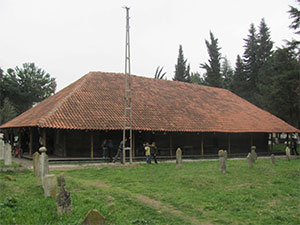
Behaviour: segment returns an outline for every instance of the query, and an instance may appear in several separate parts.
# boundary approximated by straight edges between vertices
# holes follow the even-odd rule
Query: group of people
[[[148,142],[144,145],[144,146],[146,158],[146,162],[147,164],[151,164],[151,159],[153,159],[156,164],[158,163],[157,160],[158,149],[157,148],[155,142],[152,142],[151,146]]]
[[[118,159],[119,158],[121,163],[122,163],[123,149],[123,139],[119,144],[117,152],[113,159],[113,156],[112,158],[113,148],[113,143],[111,139],[104,139],[101,145],[101,147],[103,154],[103,159],[108,159],[112,162],[116,162]],[[157,160],[158,150],[154,141],[152,144],[149,144],[148,142],[143,145],[145,153],[146,158],[146,162],[147,164],[151,164],[152,158],[157,165],[158,161]],[[125,143],[127,140],[128,139],[125,139]]]

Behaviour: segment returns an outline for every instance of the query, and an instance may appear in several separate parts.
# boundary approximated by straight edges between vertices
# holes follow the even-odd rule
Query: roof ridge
[[[74,88],[64,99],[57,104],[58,105],[54,107],[48,114],[48,115],[45,116],[44,119],[41,120],[38,124],[41,126],[46,122],[48,118],[52,116],[68,99],[80,88],[81,88],[84,83],[85,83],[87,79],[86,80],[87,75],[88,75],[91,73],[88,73],[88,74],[87,73],[85,77],[84,75],[84,78],[79,85]]]

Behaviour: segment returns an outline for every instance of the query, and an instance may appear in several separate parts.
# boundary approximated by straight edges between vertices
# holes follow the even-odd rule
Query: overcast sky
[[[182,45],[184,54],[191,66],[191,72],[200,71],[199,64],[207,61],[208,55],[204,39],[209,39],[210,29],[219,40],[222,56],[227,56],[234,67],[237,54],[243,54],[244,39],[247,37],[251,22],[258,26],[263,17],[271,31],[271,37],[277,47],[282,47],[284,38],[290,40],[294,36],[293,31],[288,28],[291,22],[288,15],[289,5],[298,6],[295,0],[183,0],[153,0],[149,1],[141,0],[6,0],[0,0],[0,67],[5,70],[11,67],[20,66],[25,62],[35,62],[37,66],[42,68],[56,78],[59,90],[65,87],[90,71],[124,72],[125,30],[125,10],[121,7],[125,5],[130,6],[131,69],[133,74],[142,76],[153,77],[157,66],[163,66],[169,80],[173,77],[180,43]]]

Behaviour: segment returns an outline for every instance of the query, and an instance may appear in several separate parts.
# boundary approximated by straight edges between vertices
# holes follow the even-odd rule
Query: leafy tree
[[[209,56],[209,58],[208,63],[201,64],[200,67],[206,70],[205,77],[205,81],[209,86],[218,87],[222,87],[221,67],[220,63],[221,57],[221,53],[219,52],[221,48],[218,47],[218,39],[214,37],[213,33],[211,31],[210,33],[210,42],[207,40],[205,40]]]
[[[190,77],[191,81],[191,83],[196,84],[202,85],[206,85],[206,84],[203,78],[200,73],[196,72],[194,73],[192,72]]]
[[[266,92],[265,101],[268,101],[265,105],[266,109],[291,124],[300,127],[299,103],[300,95],[300,65],[297,59],[297,55],[295,49],[287,48],[281,48],[276,51],[273,56],[270,60],[272,64],[272,75],[270,84],[265,84],[265,86],[269,87],[267,94]]]
[[[186,66],[187,60],[188,59],[184,59],[183,50],[182,51],[182,47],[180,44],[179,48],[179,52],[177,60],[177,64],[175,66],[175,74],[173,80],[175,81],[190,82],[190,65]]]
[[[1,107],[0,108],[0,125],[3,124],[8,121],[12,119],[16,116],[17,116],[17,113],[15,108],[10,102],[8,99],[9,98],[5,98],[3,102],[3,106]]]
[[[8,69],[6,73],[3,78],[3,92],[4,96],[8,98],[15,108],[16,108],[17,114],[20,114],[33,106],[33,104],[37,103],[52,95],[55,91],[56,87],[56,83],[55,78],[51,78],[50,75],[40,68],[36,67],[34,63],[24,63],[22,67],[15,67],[15,69]]]
[[[221,65],[221,73],[223,81],[223,88],[230,90],[231,90],[231,88],[233,80],[233,75],[234,73],[232,68],[231,67],[229,60],[228,61],[227,57],[224,57],[224,58]]]
[[[163,79],[166,74],[166,72],[162,73],[163,67],[160,68],[160,66],[158,66],[154,75],[154,78],[157,79]]]

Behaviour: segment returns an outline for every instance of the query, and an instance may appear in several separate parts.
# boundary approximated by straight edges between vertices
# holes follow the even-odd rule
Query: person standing
[[[117,153],[115,157],[114,158],[113,163],[115,163],[118,158],[119,157],[120,157],[120,161],[123,165],[122,156],[123,158],[123,140],[122,140],[119,145]],[[125,145],[127,140],[128,139],[125,139]]]
[[[151,164],[151,153],[149,143],[146,143],[145,148],[145,152],[146,160],[147,164]]]
[[[113,145],[112,139],[108,139],[107,146],[107,156],[109,157],[110,163],[112,161],[112,157]]]
[[[155,163],[157,164],[158,162],[156,157],[158,153],[158,150],[155,143],[156,142],[152,142],[152,144],[150,148],[151,154],[151,156]]]
[[[107,139],[104,139],[104,140],[101,146],[103,151],[103,158],[104,160],[107,156],[107,142],[108,144]]]

